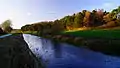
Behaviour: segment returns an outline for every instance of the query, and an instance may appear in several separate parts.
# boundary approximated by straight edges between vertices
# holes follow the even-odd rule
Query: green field
[[[80,31],[66,32],[62,32],[62,34],[75,36],[87,38],[102,38],[115,39],[120,39],[120,29],[116,29],[106,30],[99,29],[95,30],[86,30]]]

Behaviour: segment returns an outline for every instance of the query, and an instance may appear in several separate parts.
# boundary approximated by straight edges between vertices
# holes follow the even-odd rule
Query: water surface
[[[4,34],[6,35],[1,35],[0,38],[3,38],[11,35],[13,34]]]
[[[42,58],[42,62],[46,65],[46,68],[120,68],[120,57],[111,56],[105,55],[101,53],[92,51],[88,49],[75,47],[71,45],[63,43],[57,43],[50,40],[46,39],[31,35],[27,34],[23,34],[24,39],[28,44],[30,48],[36,56],[40,58],[40,57]]]

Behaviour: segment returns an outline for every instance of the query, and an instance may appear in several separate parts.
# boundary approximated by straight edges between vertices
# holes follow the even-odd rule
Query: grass
[[[98,29],[94,30],[96,29],[92,30],[82,30],[81,32],[81,30],[69,32],[62,32],[61,34],[69,35],[81,37],[88,38],[102,38],[115,39],[120,39],[120,29],[114,29],[108,30]]]
[[[16,32],[11,32],[11,34],[37,34],[37,31],[18,31]]]

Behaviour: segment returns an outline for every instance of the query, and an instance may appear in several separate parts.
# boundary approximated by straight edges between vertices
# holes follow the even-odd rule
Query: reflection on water
[[[30,48],[37,57],[41,57],[44,64],[45,63],[47,67],[48,68],[120,68],[120,58],[118,57],[108,56],[98,52],[94,52],[90,50],[82,48],[78,48],[67,44],[54,42],[47,39],[41,38],[36,36],[25,34],[23,35],[25,40],[28,44]]]
[[[60,58],[62,54],[61,51],[62,53],[61,48],[61,47],[59,43],[57,42],[51,41],[53,45],[54,52],[54,56],[57,58]]]

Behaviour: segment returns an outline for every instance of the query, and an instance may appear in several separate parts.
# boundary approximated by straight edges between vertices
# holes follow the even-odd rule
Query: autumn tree
[[[86,10],[85,15],[83,21],[84,22],[84,26],[89,27],[91,24],[91,17],[90,19],[91,15],[91,12],[87,11]]]
[[[113,20],[111,13],[108,14],[103,17],[103,20],[106,22],[108,22]]]
[[[98,26],[103,24],[103,22],[104,10],[102,9],[98,9],[98,11],[96,13],[96,19],[95,24]]]

